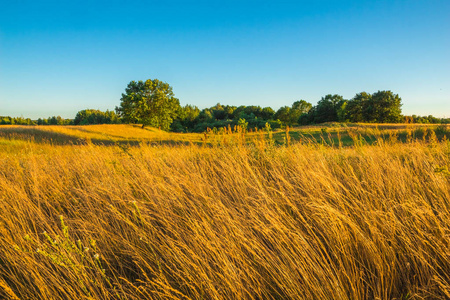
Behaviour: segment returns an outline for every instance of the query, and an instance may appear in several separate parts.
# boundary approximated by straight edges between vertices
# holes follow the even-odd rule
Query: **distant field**
[[[294,128],[288,131],[243,133],[239,131],[198,134],[175,134],[129,125],[65,126],[0,126],[0,299],[349,299],[450,299],[450,138],[448,126],[354,125],[329,124],[324,127]]]
[[[171,133],[152,128],[146,128],[142,129],[140,125],[97,125],[75,126],[17,126],[5,125],[0,127],[0,136],[10,139],[23,140],[31,140],[38,142],[57,144],[82,144],[88,142],[96,144],[111,145],[117,143],[135,145],[140,143],[163,144],[218,144],[245,139],[248,143],[262,136],[268,138],[269,134],[263,130],[255,131],[250,128],[244,136],[240,130],[233,129],[229,130],[210,131],[206,133]],[[272,138],[276,144],[299,141],[324,143],[347,146],[353,145],[356,138],[370,144],[380,138],[387,138],[395,134],[399,140],[406,141],[409,133],[411,138],[422,138],[425,132],[435,131],[438,139],[442,139],[445,135],[450,140],[450,125],[396,124],[346,124],[332,123],[323,125],[298,127],[291,128],[288,132],[289,137],[286,136],[286,130],[277,130],[272,132]]]

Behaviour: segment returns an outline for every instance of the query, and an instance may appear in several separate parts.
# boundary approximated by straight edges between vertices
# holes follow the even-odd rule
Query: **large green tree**
[[[156,79],[149,79],[145,81],[131,81],[122,95],[120,106],[116,107],[116,111],[123,121],[129,123],[141,123],[142,127],[147,126],[157,127],[163,130],[169,130],[173,121],[177,116],[180,110],[179,100],[175,98],[172,88],[169,84]]]

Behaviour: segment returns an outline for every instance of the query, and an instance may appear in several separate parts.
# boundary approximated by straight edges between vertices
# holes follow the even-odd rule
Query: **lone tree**
[[[142,124],[142,128],[149,126],[156,127],[165,130],[169,130],[173,121],[177,116],[180,110],[179,100],[175,97],[170,85],[157,79],[149,79],[145,81],[131,81],[125,90],[127,92],[122,95],[120,106],[116,107],[116,111],[125,123],[137,123]]]

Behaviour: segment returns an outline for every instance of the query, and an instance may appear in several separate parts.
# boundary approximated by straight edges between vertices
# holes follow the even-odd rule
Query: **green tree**
[[[243,129],[241,130],[246,131],[248,126],[248,122],[244,119],[242,118],[238,120],[238,125]]]
[[[224,108],[220,103],[217,103],[216,106],[215,106],[211,108],[212,114],[214,118],[214,119],[219,120],[223,120],[228,118],[228,114],[226,110]]]
[[[339,111],[346,102],[342,96],[336,94],[334,95],[328,94],[320,100],[313,111],[314,115],[313,120],[314,123],[334,122],[339,120],[338,115]]]
[[[312,104],[304,100],[300,100],[295,102],[292,104],[292,109],[298,110],[301,114],[306,113],[308,113],[311,108],[312,108]]]
[[[282,107],[275,113],[274,118],[279,120],[285,124],[292,126],[293,125],[299,123],[300,117],[301,116],[311,110],[312,106],[312,104],[304,100],[301,100],[294,102],[291,107],[287,106]]]
[[[264,107],[262,110],[262,115],[261,115],[264,120],[271,120],[273,117],[275,113],[275,111],[270,107]]]
[[[291,125],[291,120],[290,115],[291,111],[291,107],[287,106],[283,106],[278,109],[274,116],[274,119],[278,119],[279,120],[285,124]]]
[[[346,108],[346,114],[345,112],[346,119],[352,122],[364,122],[369,120],[368,111],[368,106],[371,100],[372,95],[365,92],[362,92],[355,95],[355,97],[348,101]]]
[[[58,120],[56,116],[51,116],[53,117],[49,117],[49,124],[52,125],[58,125]]]
[[[182,113],[180,118],[184,121],[194,122],[193,121],[199,116],[200,112],[199,108],[196,106],[191,105],[187,105],[182,108]]]
[[[181,107],[180,112],[178,116],[171,125],[171,131],[178,132],[188,132],[194,128],[198,120],[198,118],[200,113],[200,109],[196,106],[190,105],[186,105],[183,107]]]
[[[306,114],[311,110],[312,106],[312,104],[304,100],[300,100],[293,103],[290,112],[289,117],[290,121],[290,125],[297,123],[301,124],[301,120],[300,117],[305,114]]]
[[[164,130],[169,130],[172,123],[179,113],[180,109],[179,99],[175,98],[172,88],[169,84],[156,79],[149,79],[145,81],[131,81],[122,95],[120,106],[116,107],[116,111],[123,121],[129,123],[139,123],[143,126],[150,126],[160,128]]]
[[[367,104],[367,109],[365,110],[366,116],[366,121],[372,122],[383,123],[394,123],[401,122],[402,118],[401,113],[401,99],[398,94],[395,94],[390,91],[378,91],[372,95]]]

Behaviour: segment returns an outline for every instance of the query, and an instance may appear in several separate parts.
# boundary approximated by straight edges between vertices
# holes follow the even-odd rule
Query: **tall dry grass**
[[[351,148],[328,147],[318,144],[294,144],[289,147],[275,147],[269,144],[216,146],[109,147],[92,145],[58,146],[28,142],[11,145],[3,143],[0,155],[0,298],[15,299],[449,299],[450,293],[450,143],[416,141],[397,144],[394,139],[372,146],[358,146]]]

